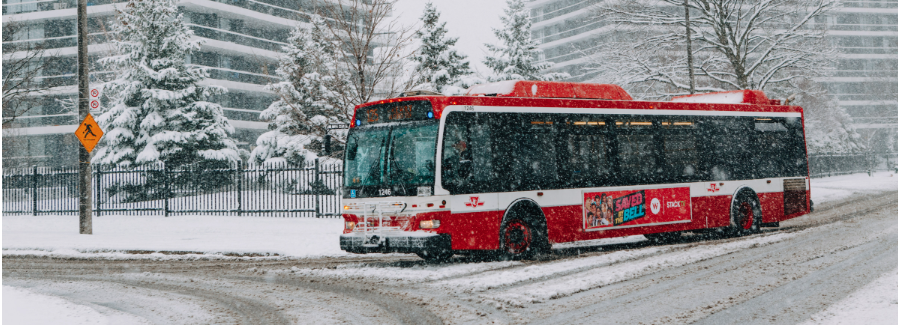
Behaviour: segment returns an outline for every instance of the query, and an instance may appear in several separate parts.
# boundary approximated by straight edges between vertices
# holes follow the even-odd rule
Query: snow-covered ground
[[[898,175],[890,172],[874,172],[871,177],[864,173],[811,179],[811,191],[812,199],[816,204],[842,200],[854,195],[867,195],[898,190]]]
[[[73,303],[66,299],[35,293],[25,289],[3,285],[2,289],[3,307],[2,322],[6,324],[67,324],[71,325],[104,324],[150,324],[144,320],[136,318],[126,313],[118,312],[111,309],[102,313],[95,309],[90,307]]]
[[[79,235],[78,230],[78,216],[3,216],[2,254],[48,254],[66,256],[116,257],[123,251],[171,251],[213,254],[276,254],[281,256],[300,257],[346,255],[339,247],[338,237],[344,227],[342,218],[317,219],[313,218],[291,218],[212,216],[106,216],[93,218],[93,235]],[[143,257],[158,257],[158,254]]]
[[[824,310],[816,314],[802,325],[809,325],[813,324],[824,325],[876,324],[895,324],[898,320],[898,268],[886,273],[881,277]]]
[[[344,256],[336,239],[343,227],[342,219],[283,218],[219,216],[105,216],[93,219],[94,235],[78,235],[78,216],[3,216],[3,255],[32,254],[79,257],[116,258],[245,258],[229,256],[235,254],[274,255],[289,257]],[[363,277],[416,282],[427,281],[434,289],[482,293],[486,301],[511,305],[543,301],[639,276],[656,269],[679,266],[722,255],[754,245],[765,245],[794,237],[797,233],[774,233],[747,240],[682,250],[680,245],[654,246],[571,260],[562,260],[519,268],[522,262],[498,262],[418,266],[410,268],[379,267],[374,268],[363,265],[349,265],[335,269],[313,269],[257,270],[262,272],[337,277]],[[3,286],[4,309],[3,320],[7,323],[40,323],[102,324],[110,322],[108,315],[99,315],[95,309],[21,289]],[[877,324],[898,317],[898,270],[894,270],[811,319],[832,324],[856,323],[861,318]],[[898,190],[898,177],[881,171],[870,177],[865,173],[812,180],[812,198],[817,204],[841,200],[852,196]],[[643,241],[642,236],[627,237],[558,245],[563,248]],[[131,251],[173,251],[198,253],[184,255],[126,254]],[[549,278],[553,280],[491,291],[494,287]],[[583,275],[595,271],[598,266],[606,277],[596,278]],[[42,306],[44,313],[28,312],[35,306]],[[508,267],[518,267],[514,272],[506,272]]]

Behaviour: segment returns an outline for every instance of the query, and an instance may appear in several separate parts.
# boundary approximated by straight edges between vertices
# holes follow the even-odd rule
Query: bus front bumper
[[[448,234],[423,234],[419,232],[390,232],[388,233],[358,233],[342,234],[340,237],[340,246],[342,250],[352,253],[415,253],[451,251],[451,236]]]

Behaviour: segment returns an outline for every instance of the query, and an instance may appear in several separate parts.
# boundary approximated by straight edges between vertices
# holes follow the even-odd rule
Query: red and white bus
[[[509,81],[471,87],[465,96],[424,95],[383,100],[357,106],[348,137],[344,163],[344,232],[339,239],[342,250],[355,253],[384,252],[415,253],[426,259],[444,259],[456,253],[497,252],[524,258],[558,243],[633,235],[656,239],[686,231],[716,230],[736,235],[756,232],[761,227],[806,214],[811,208],[802,107],[781,105],[778,100],[770,100],[760,91],[748,90],[678,97],[668,102],[634,101],[620,86],[561,82]]]

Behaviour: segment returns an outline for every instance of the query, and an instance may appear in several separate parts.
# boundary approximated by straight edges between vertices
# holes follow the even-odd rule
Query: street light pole
[[[87,15],[86,10],[87,4],[87,0],[78,0],[77,11],[77,18],[78,44],[77,57],[79,98],[78,103],[79,121],[83,121],[89,113],[89,81],[88,62]],[[90,163],[90,152],[83,146],[79,146],[79,152],[78,158],[79,180],[79,230],[80,234],[92,234],[91,166]]]

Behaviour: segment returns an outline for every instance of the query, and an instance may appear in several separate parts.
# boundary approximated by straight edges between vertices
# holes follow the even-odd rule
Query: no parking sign
[[[94,88],[96,89],[91,89],[90,94],[90,108],[92,109],[96,109],[100,106],[99,99],[100,92],[99,89]]]

